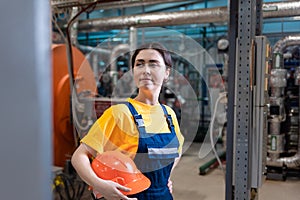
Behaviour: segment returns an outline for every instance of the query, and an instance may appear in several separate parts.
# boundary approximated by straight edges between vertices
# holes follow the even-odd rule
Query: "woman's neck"
[[[159,98],[159,94],[146,93],[139,92],[137,96],[134,99],[143,103],[150,105],[155,105],[159,103],[158,98]]]

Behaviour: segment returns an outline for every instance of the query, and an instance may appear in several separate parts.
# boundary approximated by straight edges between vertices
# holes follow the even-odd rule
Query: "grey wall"
[[[52,145],[51,128],[51,88],[50,47],[50,8],[49,1],[37,0],[17,0],[13,1],[9,0],[1,0],[0,13],[0,95],[0,125],[1,129],[0,150],[0,199],[46,200],[51,199],[51,173],[52,153],[51,149]]]

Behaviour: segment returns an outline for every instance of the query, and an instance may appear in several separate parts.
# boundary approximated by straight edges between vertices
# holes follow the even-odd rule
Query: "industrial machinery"
[[[269,125],[268,140],[267,175],[267,179],[284,180],[291,176],[295,177],[300,175],[300,156],[299,109],[299,52],[300,38],[299,34],[294,36],[288,36],[281,39],[274,45],[273,58],[273,62],[270,80],[270,102],[268,116]]]
[[[52,47],[52,61],[53,69],[52,73],[53,79],[53,83],[52,87],[53,93],[53,126],[54,164],[56,166],[64,167],[66,160],[69,159],[76,147],[76,139],[71,116],[71,96],[70,77],[68,69],[67,58],[66,53],[67,55],[66,44],[53,44]],[[84,91],[88,91],[95,92],[96,86],[93,81],[94,77],[93,73],[89,64],[86,60],[85,55],[75,47],[73,47],[73,53],[74,73],[76,76],[77,83],[76,92],[79,93],[83,93]]]

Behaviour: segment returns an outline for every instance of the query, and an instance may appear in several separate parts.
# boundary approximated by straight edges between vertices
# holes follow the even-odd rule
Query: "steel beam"
[[[252,163],[251,156],[252,151],[251,147],[253,116],[252,107],[253,109],[253,85],[255,76],[254,72],[255,64],[255,47],[255,35],[259,35],[261,31],[262,12],[261,11],[262,4],[261,0],[252,1],[246,0],[240,0],[238,1],[230,1],[230,12],[234,12],[233,9],[237,9],[237,13],[230,13],[230,24],[229,31],[231,45],[234,45],[231,48],[229,64],[229,80],[235,80],[229,82],[228,89],[229,102],[228,111],[227,148],[229,147],[227,154],[232,153],[233,155],[232,161],[228,159],[226,163],[230,166],[227,170],[226,181],[226,199],[246,200],[255,198],[256,194],[256,190],[252,190],[251,185],[251,172],[250,167]],[[231,163],[233,175],[230,174]],[[231,138],[231,141],[229,137],[233,138],[233,142]],[[230,150],[233,145],[232,152]]]

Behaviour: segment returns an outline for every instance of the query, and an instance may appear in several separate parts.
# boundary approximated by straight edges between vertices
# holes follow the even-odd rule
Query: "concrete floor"
[[[174,200],[225,200],[225,176],[220,168],[211,169],[206,175],[199,175],[199,167],[215,156],[210,152],[205,158],[201,159],[198,157],[198,153],[202,144],[200,143],[192,143],[192,146],[186,147],[187,151],[184,152],[181,160],[175,169],[172,176],[173,186],[173,192]],[[258,192],[258,200],[300,200],[300,178],[290,178],[285,181],[277,181],[265,180],[262,187]],[[86,189],[83,195],[80,199],[85,200],[92,200],[90,192]],[[58,194],[54,192],[53,200],[61,200]]]
[[[183,155],[182,158],[177,167],[176,167],[172,176],[173,186],[173,195],[175,200],[225,200],[225,176],[220,168],[212,169],[208,174],[204,175],[199,175],[199,167],[205,163],[213,157],[212,153],[208,154],[208,156],[203,159],[199,159],[198,154],[199,150],[201,146],[201,143],[193,143]],[[290,179],[283,181],[277,181],[265,180],[262,187],[258,190],[258,199],[261,200],[300,200],[300,178]]]

